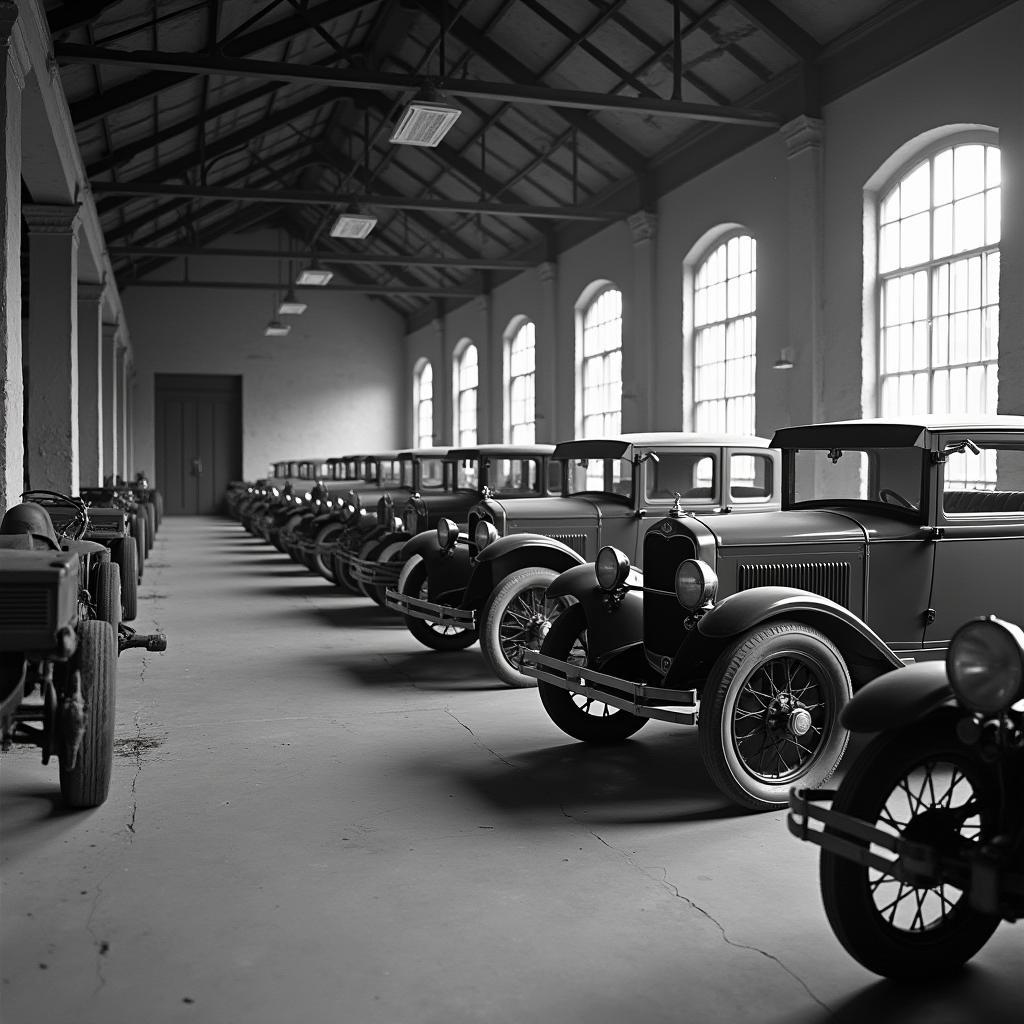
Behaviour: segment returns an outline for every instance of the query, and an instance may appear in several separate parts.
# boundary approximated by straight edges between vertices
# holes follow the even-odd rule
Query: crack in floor
[[[464,729],[469,732],[477,746],[486,751],[502,763],[509,767],[517,768],[518,766],[504,757],[492,748],[483,743],[471,727],[462,721],[449,709],[446,705],[443,709],[445,713]]]
[[[838,1019],[834,1010],[814,993],[807,983],[779,957],[756,945],[738,942],[730,938],[724,925],[705,908],[689,897],[682,893],[676,885],[667,878],[667,868],[661,867],[656,868],[663,873],[660,878],[634,860],[631,854],[609,842],[591,829],[582,821],[568,812],[562,804],[560,810],[564,817],[585,828],[592,837],[619,856],[635,870],[648,879],[663,887],[712,924],[718,929],[725,943],[734,948],[756,953],[773,962],[794,980],[817,1005],[827,1012],[832,1019]]]

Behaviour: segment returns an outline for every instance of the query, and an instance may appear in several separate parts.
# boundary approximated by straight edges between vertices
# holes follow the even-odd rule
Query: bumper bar
[[[385,606],[392,610],[408,616],[439,624],[457,626],[468,629],[476,629],[476,614],[475,610],[440,604],[409,596],[390,588],[385,591]]]
[[[698,719],[699,703],[695,690],[684,690],[652,686],[613,676],[546,656],[535,651],[523,650],[522,669],[524,673],[537,679],[573,693],[577,693],[640,716],[680,724],[695,725]]]
[[[356,580],[367,585],[384,586],[397,584],[402,565],[398,562],[390,562],[384,563],[374,560],[361,559],[352,555],[347,561],[353,576]]]

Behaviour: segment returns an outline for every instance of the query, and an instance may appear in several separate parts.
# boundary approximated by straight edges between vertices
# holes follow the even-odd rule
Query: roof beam
[[[116,5],[123,0],[75,0],[61,4],[59,7],[49,10],[46,14],[47,24],[51,34],[55,37],[60,33],[70,31],[87,25],[96,19],[105,9]]]
[[[790,18],[773,3],[768,0],[732,0],[733,5],[741,11],[751,22],[800,59],[806,61],[814,60],[820,53],[822,48],[815,38]]]
[[[63,43],[54,46],[55,56],[63,63],[159,68],[163,71],[226,75],[259,79],[312,83],[349,90],[412,92],[435,83],[429,76],[415,76],[322,67],[197,54],[150,51],[121,51]],[[566,111],[615,111],[768,128],[778,126],[774,115],[762,111],[736,107],[694,103],[657,97],[631,96],[552,88],[520,80],[508,83],[480,81],[458,78],[443,82],[444,92],[449,96],[555,107],[567,117]],[[496,57],[504,65],[513,64],[522,72],[521,79],[529,78],[530,71],[506,57]],[[585,118],[579,129],[591,134],[596,125]],[[472,32],[473,46],[485,46],[485,38]],[[485,60],[492,62],[491,56],[480,53]]]
[[[388,208],[438,212],[470,213],[501,217],[537,218],[609,222],[626,218],[628,211],[605,211],[567,206],[540,207],[528,204],[504,204],[443,199],[412,198],[364,194],[338,195],[309,190],[234,188],[219,186],[172,185],[157,181],[134,181],[130,182],[92,182],[91,187],[96,195],[111,195],[220,200],[236,202],[268,202],[278,204],[337,207],[350,203]]]
[[[353,293],[373,295],[408,295],[436,297],[473,298],[480,294],[479,289],[454,286],[396,285],[383,286],[368,284],[314,286],[292,285],[296,290],[312,293]],[[159,280],[132,281],[133,287],[160,288],[191,288],[196,289],[283,291],[283,284],[272,282],[194,280],[187,279],[177,280]]]

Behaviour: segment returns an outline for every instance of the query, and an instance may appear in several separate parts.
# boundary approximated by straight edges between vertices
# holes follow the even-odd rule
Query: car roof
[[[455,461],[483,456],[508,457],[514,455],[550,455],[556,447],[551,444],[538,444],[494,443],[480,445],[472,447],[452,448],[448,450],[446,457],[447,461]]]
[[[418,458],[440,458],[445,456],[450,450],[450,446],[434,446],[402,450],[399,454],[404,457],[410,456]]]
[[[749,435],[738,435],[722,433],[660,432],[626,433],[612,437],[563,441],[555,447],[554,458],[577,458],[622,457],[635,447],[652,448],[730,447],[767,448],[770,442],[765,438]]]
[[[1024,433],[1024,416],[1008,415],[919,415],[903,418],[876,418],[838,421],[781,428],[774,433],[771,443],[776,448],[819,448],[827,446],[930,447],[932,435],[942,432],[957,431],[985,432],[990,431],[1003,431]]]

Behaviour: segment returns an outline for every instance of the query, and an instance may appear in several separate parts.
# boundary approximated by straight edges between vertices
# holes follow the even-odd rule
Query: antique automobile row
[[[141,481],[136,485],[111,484],[109,495],[90,495],[101,504],[49,491],[30,491],[0,519],[0,742],[39,745],[44,764],[57,757],[62,798],[70,808],[91,808],[103,803],[109,791],[113,756],[117,656],[126,649],[141,648],[155,653],[167,649],[163,634],[138,634],[124,621],[135,617],[136,586],[145,550],[139,535],[130,533],[130,517],[143,530],[149,517],[155,531],[163,512]],[[152,517],[140,511],[143,506],[152,506]],[[131,596],[125,600],[123,581]]]
[[[702,760],[715,786],[740,807],[763,811],[790,807],[790,830],[823,847],[821,879],[827,914],[842,944],[871,971],[910,978],[969,960],[1001,921],[1021,914],[1024,634],[1015,625],[1024,615],[1024,417],[996,416],[970,419],[944,417],[836,422],[778,430],[772,440],[655,435],[563,442],[544,458],[559,475],[559,487],[482,489],[462,522],[443,514],[434,529],[413,530],[430,510],[422,494],[405,496],[416,521],[395,514],[394,500],[342,515],[338,529],[375,537],[379,552],[408,535],[400,550],[389,551],[387,603],[428,648],[455,651],[479,639],[488,667],[507,686],[537,684],[541,707],[553,723],[573,738],[597,745],[625,741],[652,718],[695,727]],[[835,793],[822,789],[840,764],[851,732],[882,732]],[[447,452],[444,464],[477,468],[508,453],[483,446]],[[365,547],[359,569],[373,585],[380,579]],[[456,472],[438,492],[449,501]],[[893,794],[904,803],[899,813],[888,809]],[[961,622],[986,616],[957,633]]]

